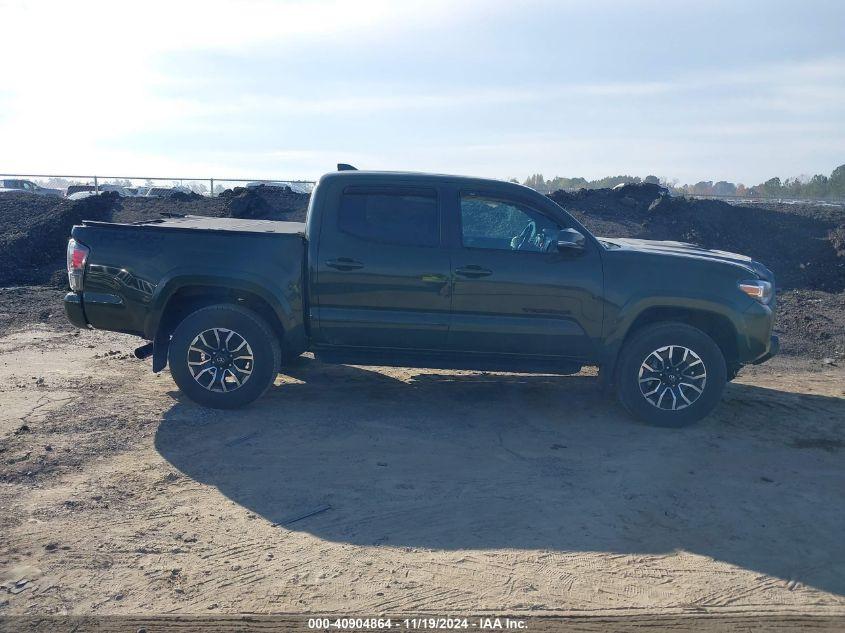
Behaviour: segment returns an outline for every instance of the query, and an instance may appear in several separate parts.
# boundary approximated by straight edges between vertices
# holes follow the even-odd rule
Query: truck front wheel
[[[274,381],[278,373],[281,354],[279,340],[265,321],[253,311],[236,305],[218,304],[199,309],[186,317],[177,327],[170,342],[168,360],[173,379],[185,395],[199,404],[210,407],[226,409],[242,407],[260,397]]]
[[[645,327],[634,334],[622,349],[617,367],[616,383],[618,398],[628,412],[638,419],[657,426],[680,427],[693,423],[707,416],[719,402],[725,386],[727,377],[726,363],[720,348],[707,334],[696,328],[682,323],[660,323]]]

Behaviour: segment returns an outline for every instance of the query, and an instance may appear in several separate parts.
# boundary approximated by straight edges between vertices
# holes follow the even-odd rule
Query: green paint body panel
[[[159,341],[174,297],[248,297],[266,307],[284,332],[284,344],[293,352],[312,350],[330,361],[441,366],[485,366],[543,371],[559,366],[564,371],[581,364],[612,366],[631,327],[648,311],[689,311],[718,318],[736,356],[728,361],[751,364],[772,352],[773,304],[763,306],[737,289],[739,280],[773,278],[764,266],[740,255],[704,250],[687,244],[596,238],[548,197],[514,183],[441,175],[346,171],[324,175],[312,195],[306,224],[194,217],[172,218],[132,225],[91,222],[73,228],[72,236],[90,249],[82,292],[67,297],[65,307],[73,324],[128,333]],[[436,197],[439,220],[439,244],[429,247],[375,243],[338,229],[338,215],[345,190],[427,191]],[[573,228],[586,236],[583,250],[538,252],[468,248],[461,244],[460,195],[486,196],[527,207],[563,228]],[[484,270],[484,276],[464,276],[465,271]]]

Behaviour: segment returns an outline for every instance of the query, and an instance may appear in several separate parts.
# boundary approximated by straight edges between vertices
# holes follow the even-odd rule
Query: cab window
[[[462,194],[460,200],[461,237],[463,247],[530,252],[546,252],[555,244],[557,234],[561,227],[544,215],[524,205],[491,197],[472,194]]]
[[[362,191],[350,190],[342,194],[338,218],[338,229],[343,232],[368,241],[387,244],[430,247],[439,245],[439,216],[436,192],[427,190],[401,191]]]

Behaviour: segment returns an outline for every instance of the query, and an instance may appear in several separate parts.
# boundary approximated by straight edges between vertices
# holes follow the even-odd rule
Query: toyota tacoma
[[[66,259],[71,290],[64,299],[66,314],[74,325],[134,334],[149,341],[136,350],[137,357],[151,356],[153,372],[169,367],[176,384],[191,399],[208,407],[233,408],[251,403],[269,388],[284,365],[308,350],[327,363],[570,374],[587,365],[598,366],[600,383],[615,391],[626,410],[639,419],[662,426],[681,426],[705,417],[718,403],[725,386],[743,364],[763,362],[778,351],[777,337],[772,336],[775,279],[766,267],[748,257],[682,243],[596,237],[549,197],[515,183],[456,176],[362,171],[346,168],[322,177],[312,193],[305,223],[172,215],[132,224],[87,221],[73,228]]]

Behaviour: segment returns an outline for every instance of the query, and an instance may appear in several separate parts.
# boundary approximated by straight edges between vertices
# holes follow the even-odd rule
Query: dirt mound
[[[188,192],[176,191],[169,196],[170,199],[182,202],[187,202],[199,200],[203,199],[203,196],[194,192]]]
[[[0,198],[0,213],[3,229],[0,233],[0,249],[4,254],[4,263],[0,271],[0,285],[47,283],[54,272],[65,267],[64,259],[67,242],[72,226],[84,220],[109,220],[119,204],[119,195],[114,192],[109,192],[75,201],[24,194],[3,194]]]
[[[768,206],[739,206],[716,200],[704,200],[672,197],[657,185],[645,184],[632,184],[613,189],[583,190],[573,193],[562,191],[554,192],[550,197],[573,214],[592,231],[601,236],[684,241],[707,247],[749,255],[765,264],[775,273],[778,287],[783,289],[800,288],[838,292],[845,290],[845,253],[842,244],[845,234],[841,230],[845,210],[828,207],[822,210],[812,205]]]
[[[271,214],[272,210],[267,198],[260,193],[252,189],[238,188],[229,199],[228,208],[230,217],[245,219],[268,219]]]
[[[211,198],[200,196],[193,197],[183,194],[179,196],[172,196],[165,198],[148,197],[126,198],[122,200],[121,209],[116,212],[113,217],[113,221],[126,223],[146,221],[159,218],[166,213],[172,213],[221,217],[227,217],[228,211],[227,203],[219,198]]]
[[[218,196],[211,198],[193,194],[178,193],[165,198],[123,198],[122,208],[113,216],[116,222],[135,222],[158,218],[164,213],[174,213],[218,217],[231,217],[245,219],[264,219],[294,221],[304,221],[310,195],[292,192],[289,187],[261,186],[253,188],[239,187],[221,192]]]
[[[845,358],[845,293],[830,293],[806,290],[789,290],[779,294],[776,313],[775,332],[781,336],[782,352],[788,355],[800,355],[818,359],[830,358],[837,359]]]
[[[830,241],[838,257],[845,257],[845,222],[829,232],[829,237]]]
[[[251,188],[237,188],[220,193],[220,198],[228,201],[228,209],[230,217],[245,219],[264,219],[294,221],[304,221],[310,196],[306,194],[296,193],[290,187],[262,186]]]
[[[54,329],[64,331],[79,331],[67,319],[63,310],[62,299],[67,290],[46,286],[20,286],[0,288],[0,336],[4,336],[12,331],[26,328],[38,323],[43,323]],[[65,272],[64,285],[67,286],[67,277]]]

